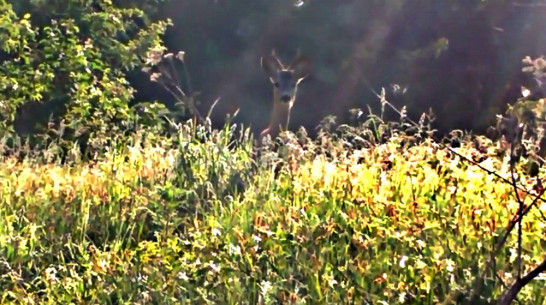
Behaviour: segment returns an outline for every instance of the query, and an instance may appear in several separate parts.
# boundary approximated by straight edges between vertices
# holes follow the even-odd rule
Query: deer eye
[[[280,85],[278,82],[275,82],[274,85],[277,89]]]

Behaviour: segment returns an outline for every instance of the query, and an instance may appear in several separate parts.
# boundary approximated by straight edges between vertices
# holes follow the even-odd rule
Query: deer
[[[269,134],[272,137],[276,137],[280,131],[287,131],[290,119],[290,112],[296,98],[297,88],[300,82],[308,76],[310,72],[310,63],[305,57],[299,54],[296,56],[290,65],[285,67],[273,50],[271,54],[261,57],[261,65],[263,69],[267,74],[273,86],[273,106],[268,127],[261,132],[260,139]]]

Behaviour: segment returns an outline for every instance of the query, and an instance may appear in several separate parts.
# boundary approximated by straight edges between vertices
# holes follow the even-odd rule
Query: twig
[[[486,168],[481,165],[477,162],[473,161],[475,160],[470,159],[454,150],[454,149],[450,147],[446,148],[451,152],[462,158],[483,170],[489,174],[490,174],[500,179],[506,183],[512,185],[511,181],[492,170]],[[518,186],[517,189],[523,192],[528,195],[535,195],[523,188]],[[546,202],[546,199],[540,198],[539,197],[539,201]]]
[[[412,120],[405,114],[404,114],[396,108],[396,107],[386,100],[384,92],[384,90],[383,89],[382,94],[377,93],[372,87],[369,82],[367,78],[363,75],[362,71],[358,70],[358,76],[363,80],[365,84],[368,88],[374,95],[380,99],[380,102],[382,106],[387,105],[400,116],[405,118],[406,120],[412,124],[417,127],[419,127],[419,124]]]
[[[522,187],[518,186],[515,180],[513,163],[511,159],[511,181],[496,172],[486,168],[474,161],[459,153],[450,147],[447,147],[449,151],[460,157],[483,170],[489,174],[493,175],[514,187],[515,195],[519,204],[518,211],[510,221],[505,229],[505,233],[495,246],[494,250],[485,266],[481,275],[476,281],[474,285],[475,289],[472,298],[471,303],[477,303],[479,295],[482,290],[486,272],[494,262],[495,259],[499,254],[516,224],[519,224],[518,235],[518,276],[516,282],[513,284],[502,298],[499,305],[508,305],[512,301],[517,298],[517,294],[521,289],[525,285],[533,278],[546,269],[546,261],[526,276],[521,279],[521,222],[524,217],[538,201],[546,202],[542,197],[546,190],[546,188],[541,189],[529,206],[525,207],[517,191],[521,191],[528,195],[535,196]],[[544,216],[541,211],[541,215]]]
[[[190,76],[189,77],[189,72],[188,70],[184,59],[181,60],[183,64],[183,69],[185,77],[187,84],[187,88],[190,95],[191,97],[193,94],[193,93]]]
[[[481,276],[476,281],[474,285],[475,288],[473,297],[472,298],[472,304],[476,303],[482,288],[485,275],[486,271],[489,269],[495,258],[500,252],[508,237],[511,233],[515,226],[524,215],[529,211],[531,206],[535,205],[538,200],[545,193],[546,189],[542,189],[540,193],[534,198],[532,203],[525,209],[521,213],[520,210],[522,208],[518,208],[518,212],[516,213],[515,217],[511,219],[506,228],[504,236],[499,240],[495,246],[494,251],[491,255],[483,271]]]
[[[218,97],[213,103],[209,109],[208,113],[207,114],[207,118],[210,119],[212,112],[215,107],[220,100],[220,97]]]
[[[497,279],[506,290],[510,289],[509,288],[509,287],[499,275],[495,272],[495,276]],[[521,303],[519,299],[518,299],[516,295],[515,301],[519,303]]]
[[[519,195],[517,183],[515,178],[514,167],[515,162],[513,161],[514,155],[514,148],[516,139],[511,140],[510,147],[510,165],[511,183],[514,189],[515,196],[517,201],[519,205],[517,213],[518,217],[517,221],[518,227],[517,250],[517,279],[519,280],[521,277],[521,260],[522,228],[522,214],[524,207],[524,203],[522,199],[521,199]]]
[[[471,304],[478,304],[479,295],[483,288],[485,275],[495,261],[495,257],[498,256],[503,246],[517,223],[518,225],[518,275],[516,280],[500,299],[498,305],[509,305],[513,300],[517,300],[517,295],[522,288],[533,279],[546,270],[546,260],[530,272],[525,276],[521,278],[522,225],[523,218],[538,201],[546,202],[542,197],[546,190],[546,188],[542,188],[529,206],[525,207],[523,200],[520,198],[518,190],[528,195],[535,196],[527,190],[517,185],[514,173],[514,164],[513,160],[514,154],[514,142],[511,143],[510,166],[511,180],[506,179],[496,172],[488,169],[482,166],[478,163],[458,153],[449,146],[448,150],[467,161],[488,173],[497,177],[506,183],[510,184],[514,189],[516,199],[519,205],[516,215],[510,220],[505,230],[505,233],[495,246],[488,260],[480,277],[476,280],[474,285],[475,289],[471,299]],[[387,105],[400,115],[403,114],[385,99],[384,92],[380,95],[374,91],[365,77],[360,72],[359,75],[364,81],[369,88],[380,100],[382,106]],[[408,122],[419,128],[418,124],[407,117]],[[498,275],[494,269],[495,275],[498,279]],[[506,287],[505,283],[501,280],[504,287]],[[543,219],[545,217],[540,210]]]
[[[541,264],[531,271],[526,275],[520,279],[516,280],[498,302],[498,305],[509,305],[514,300],[521,289],[532,280],[542,273],[542,272],[546,271],[546,259]]]

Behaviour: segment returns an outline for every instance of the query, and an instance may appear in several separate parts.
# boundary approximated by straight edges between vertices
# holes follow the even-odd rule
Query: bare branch
[[[542,272],[546,271],[546,259],[541,264],[531,271],[526,275],[520,279],[517,279],[506,292],[501,298],[498,303],[498,305],[507,305],[511,304],[514,299],[516,299],[517,295],[522,288],[532,280],[542,273]]]

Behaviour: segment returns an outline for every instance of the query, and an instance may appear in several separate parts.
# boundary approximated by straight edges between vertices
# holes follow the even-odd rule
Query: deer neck
[[[287,129],[289,121],[290,113],[291,108],[293,104],[293,100],[289,102],[283,102],[280,97],[279,93],[274,89],[273,95],[274,99],[273,100],[273,110],[271,115],[270,122],[268,130],[271,135],[278,135],[279,131]]]

